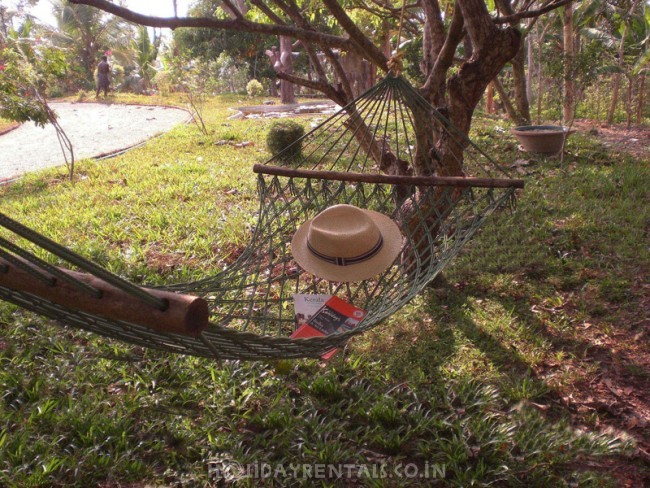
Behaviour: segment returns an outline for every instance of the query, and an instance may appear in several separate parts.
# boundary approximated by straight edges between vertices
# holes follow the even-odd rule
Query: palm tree
[[[133,42],[134,51],[136,52],[136,62],[141,76],[146,88],[149,88],[156,71],[154,64],[157,58],[159,50],[161,38],[159,33],[154,30],[154,34],[153,43],[150,38],[147,27],[143,26],[139,26],[137,30],[137,37]]]
[[[95,66],[99,57],[108,50],[119,64],[126,65],[131,64],[135,57],[132,47],[132,42],[134,31],[131,25],[119,18],[84,5],[73,5],[63,0],[54,0],[53,9],[57,23],[58,29],[52,32],[54,42],[60,46],[67,49],[73,59],[79,60],[83,78],[89,84],[94,77]]]

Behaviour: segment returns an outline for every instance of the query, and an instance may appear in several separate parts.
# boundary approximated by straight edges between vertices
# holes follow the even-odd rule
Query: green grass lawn
[[[16,123],[7,119],[0,117],[0,134],[1,134],[17,125]]]
[[[342,467],[346,483],[373,486],[483,486],[614,486],[628,475],[637,482],[650,474],[635,445],[644,442],[642,412],[634,423],[635,407],[642,406],[650,375],[639,313],[647,281],[648,163],[608,152],[580,133],[571,137],[564,160],[526,156],[489,121],[477,119],[474,139],[510,164],[520,158],[529,163],[520,167],[527,181],[515,212],[496,215],[447,270],[422,295],[380,327],[356,339],[326,365],[314,360],[269,363],[217,362],[141,349],[64,327],[0,302],[0,484],[8,486],[113,486],[136,485],[217,486],[220,475],[239,486],[258,486],[261,480],[244,477],[245,473],[279,475],[265,485],[339,486],[343,480],[314,480],[316,466]],[[75,182],[66,181],[64,168],[33,174],[0,189],[0,211],[71,247],[135,282],[160,283],[195,280],[219,271],[247,241],[258,202],[251,166],[268,158],[264,140],[270,121],[227,120],[229,106],[253,104],[230,96],[210,100],[203,114],[211,134],[203,136],[195,126],[180,126],[143,146],[111,160],[78,162]],[[628,395],[613,405],[598,386],[603,383]],[[242,149],[217,141],[254,142]]]

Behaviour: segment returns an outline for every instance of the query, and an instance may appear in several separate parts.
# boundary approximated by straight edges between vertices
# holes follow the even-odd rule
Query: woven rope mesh
[[[514,188],[430,186],[322,179],[317,176],[260,174],[257,179],[260,201],[258,220],[250,243],[236,262],[223,272],[197,282],[167,286],[167,290],[196,294],[204,297],[209,302],[211,314],[210,326],[198,337],[157,332],[140,325],[107,319],[62,307],[30,294],[0,287],[0,298],[72,326],[140,345],[179,353],[226,359],[296,358],[318,355],[379,323],[404,305],[445,268],[493,211],[509,203],[514,196]],[[319,124],[292,147],[275,156],[268,164],[296,170],[336,171],[354,176],[392,172],[419,174],[453,158],[468,176],[495,177],[507,176],[495,163],[454,128],[401,78],[388,77],[353,103]],[[300,225],[328,207],[342,202],[390,215],[400,226],[404,239],[402,251],[390,268],[372,280],[354,283],[336,283],[323,280],[300,269],[293,260],[290,247],[291,238]],[[295,330],[293,298],[294,293],[322,293],[336,295],[368,312],[366,318],[353,330],[320,338],[291,340],[288,336]],[[444,140],[453,150],[442,155],[434,142]]]

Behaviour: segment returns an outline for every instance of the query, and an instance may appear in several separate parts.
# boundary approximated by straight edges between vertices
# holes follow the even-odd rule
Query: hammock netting
[[[513,203],[516,190],[524,184],[510,176],[451,124],[401,77],[388,76],[365,94],[324,121],[264,165],[255,165],[261,206],[251,240],[236,262],[217,274],[196,282],[166,286],[164,291],[201,296],[209,303],[209,325],[198,335],[162,331],[125,319],[108,318],[111,314],[89,313],[62,305],[24,289],[14,289],[0,281],[0,298],[68,325],[141,346],[179,353],[221,359],[258,359],[316,357],[380,323],[403,306],[448,265],[493,211]],[[390,215],[399,225],[405,240],[400,254],[390,268],[374,279],[355,283],[331,283],[301,270],[293,260],[289,242],[298,227],[328,207],[342,202]],[[58,268],[49,267],[31,252],[12,243],[17,235],[52,253],[76,267],[131,294],[146,308],[161,305],[148,292],[111,274],[69,250],[0,214],[0,225],[15,235],[0,241],[0,275],[16,264],[56,287]],[[336,295],[369,313],[355,329],[319,338],[289,339],[295,328],[293,297],[295,293]],[[456,144],[455,156],[465,175],[447,178],[434,175],[409,176],[408,172],[425,164],[434,169],[446,156],[438,151],[439,145],[422,143],[422,133],[451,147]],[[385,175],[385,169],[399,166],[407,176]]]

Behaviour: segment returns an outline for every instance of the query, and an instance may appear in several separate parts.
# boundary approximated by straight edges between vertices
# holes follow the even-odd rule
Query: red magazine
[[[352,329],[356,327],[366,315],[366,311],[358,308],[346,302],[335,296],[333,296],[305,323],[299,326],[295,332],[291,335],[291,338],[299,338],[320,337],[334,333]],[[322,355],[322,360],[329,360],[337,351],[337,349],[333,349]]]

